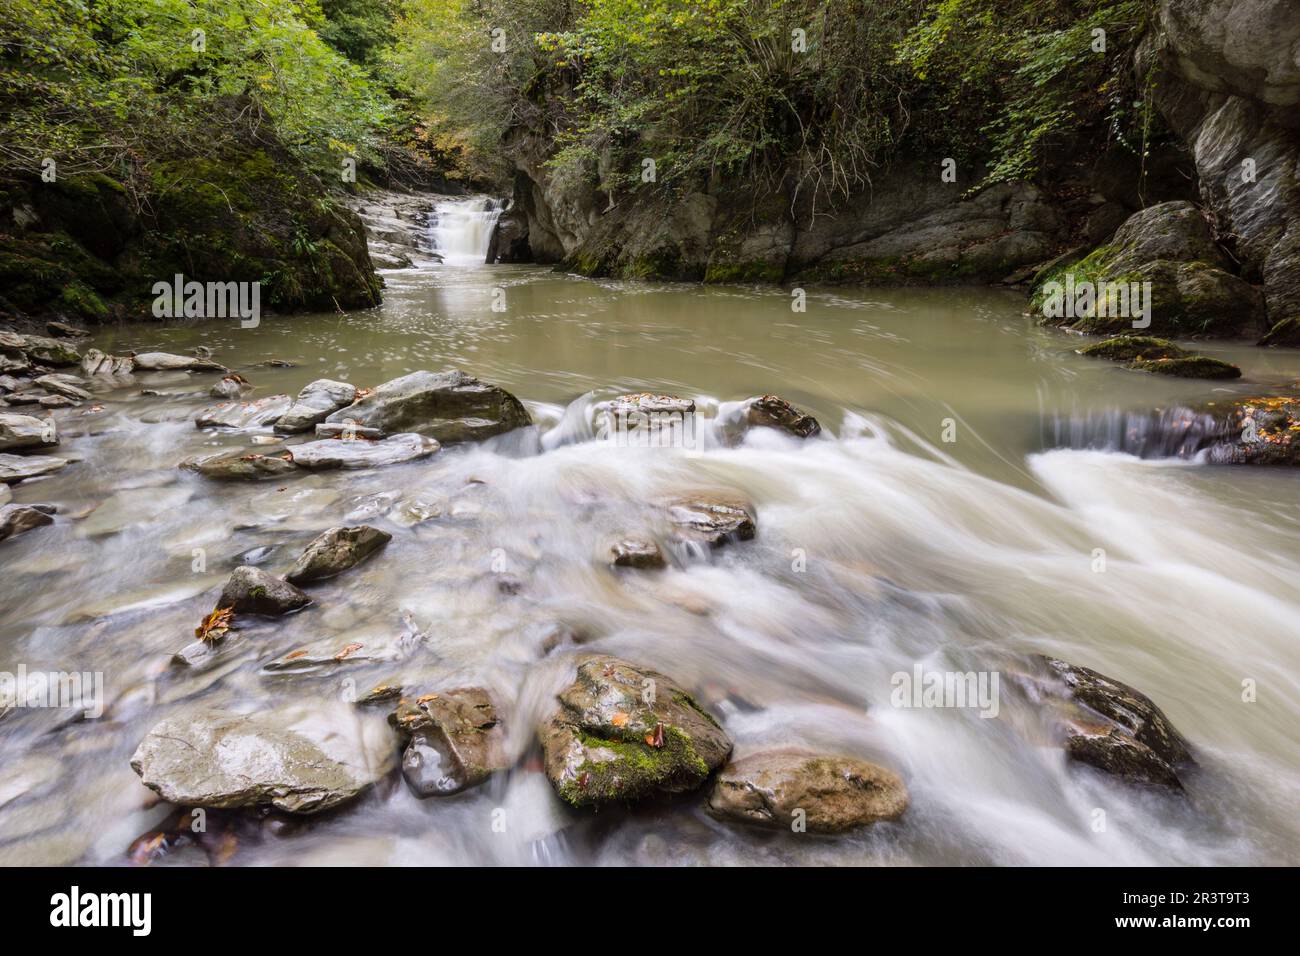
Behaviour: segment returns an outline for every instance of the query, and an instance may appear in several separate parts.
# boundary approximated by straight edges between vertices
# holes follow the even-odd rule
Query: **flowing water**
[[[1103,450],[1121,412],[1259,391],[1300,377],[1300,353],[1214,345],[1202,350],[1242,364],[1246,379],[1228,385],[1160,379],[1074,355],[1078,340],[1034,324],[1019,293],[980,289],[810,289],[802,314],[783,289],[583,280],[531,266],[482,267],[450,255],[446,266],[388,273],[384,305],[354,314],[265,318],[256,330],[228,321],[104,330],[94,343],[108,352],[207,348],[270,396],[327,376],[368,387],[417,369],[461,368],[518,394],[537,427],[388,469],[310,475],[279,482],[214,484],[175,466],[187,455],[251,446],[251,435],[203,433],[192,424],[213,377],[154,373],[58,415],[72,468],[15,489],[15,500],[58,504],[59,521],[0,545],[0,669],[103,671],[108,707],[102,719],[71,722],[66,711],[16,711],[0,722],[0,862],[119,862],[131,840],[166,816],[127,765],[137,743],[163,715],[201,706],[255,711],[291,701],[331,701],[393,678],[431,688],[486,685],[503,708],[515,768],[458,797],[417,800],[398,778],[291,834],[241,839],[233,863],[534,863],[1239,864],[1300,862],[1300,747],[1300,513],[1294,472],[1208,466]],[[898,770],[912,802],[903,821],[833,839],[750,831],[710,819],[696,794],[670,803],[578,814],[561,806],[542,773],[533,734],[582,650],[610,653],[663,671],[700,695],[744,753],[785,744],[859,756]],[[1005,693],[996,719],[969,709],[891,707],[891,675],[913,669],[1010,670],[1033,652],[1096,668],[1149,694],[1194,746],[1199,766],[1183,799],[1140,791],[1067,762],[1026,699]],[[232,567],[245,560],[282,574],[309,539],[330,525],[363,522],[391,531],[392,543],[364,565],[310,589],[315,603],[300,613],[232,633],[210,667],[194,672],[170,666]],[[594,404],[620,392],[649,390],[691,397],[711,421],[748,396],[775,391],[821,420],[824,435],[802,443],[760,428],[739,447],[681,449],[624,447],[593,433]],[[614,573],[603,560],[611,534],[655,526],[654,498],[696,486],[739,488],[757,506],[758,536],[705,556],[679,554],[665,571]],[[387,661],[286,674],[263,669],[271,658],[321,637],[396,646],[413,629],[428,635],[423,647]],[[441,206],[438,229],[460,214],[476,228],[489,211]],[[439,244],[471,259],[471,228]],[[557,621],[585,641],[554,643]],[[1246,679],[1259,688],[1254,703],[1241,699]],[[167,859],[206,863],[196,849]]]

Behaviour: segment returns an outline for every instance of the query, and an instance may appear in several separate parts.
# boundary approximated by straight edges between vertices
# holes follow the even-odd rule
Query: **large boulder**
[[[404,433],[373,441],[359,438],[344,438],[324,439],[291,446],[288,451],[297,465],[310,470],[356,469],[384,466],[427,457],[440,449],[439,441],[419,434]]]
[[[444,443],[475,441],[530,425],[532,420],[519,400],[500,387],[479,381],[459,370],[440,372],[418,371],[380,385],[351,405],[329,415],[326,422],[347,423],[376,428],[385,433],[410,432],[431,436]]]
[[[469,687],[422,695],[413,699],[403,698],[389,718],[390,722],[408,741],[402,760],[403,775],[416,794],[422,797],[451,795],[483,782],[494,772],[508,766],[504,745],[504,731],[490,694],[482,688]]]
[[[333,577],[353,567],[387,544],[391,539],[390,533],[365,525],[349,527],[336,527],[328,529],[310,543],[285,577],[287,581],[297,584]]]
[[[11,451],[45,446],[58,443],[57,429],[52,419],[43,419],[15,413],[0,412],[0,451]]]
[[[560,706],[539,732],[544,754],[546,771],[559,796],[572,806],[593,806],[686,792],[696,789],[729,757],[733,743],[717,722],[687,692],[665,675],[612,657],[596,656],[582,660],[577,669],[576,680],[558,695]]]
[[[132,756],[131,765],[144,783],[169,802],[185,807],[226,808],[269,806],[292,813],[309,814],[320,812],[350,801],[384,777],[391,768],[389,733],[382,723],[342,704],[329,706],[295,705],[264,713],[245,715],[209,712],[169,717],[153,727]]]
[[[836,833],[877,822],[898,819],[908,807],[908,794],[902,779],[894,772],[861,760],[839,756],[828,756],[793,750],[781,750],[758,753],[729,764],[719,774],[708,801],[709,812],[722,819],[786,830],[802,825],[811,833]]]
[[[280,432],[293,433],[310,431],[317,424],[324,421],[330,414],[353,403],[357,396],[357,388],[351,384],[320,378],[310,383],[301,390],[291,406],[276,423],[276,430]]]
[[[236,613],[251,613],[269,616],[278,616],[300,608],[311,602],[310,598],[295,586],[256,567],[244,565],[234,569],[215,605],[219,608],[233,608]]]

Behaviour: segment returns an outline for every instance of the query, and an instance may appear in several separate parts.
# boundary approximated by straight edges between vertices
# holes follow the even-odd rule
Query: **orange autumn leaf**
[[[625,727],[629,721],[629,715],[623,712],[616,712],[611,719],[613,726],[620,728]]]
[[[201,623],[195,630],[196,637],[201,641],[208,643],[215,643],[224,637],[233,621],[233,607],[214,609],[211,613],[204,617]]]
[[[334,658],[337,662],[343,660],[356,651],[362,649],[363,645],[359,643],[350,643],[343,648]]]
[[[647,745],[657,748],[662,748],[664,745],[664,729],[662,723],[658,723],[653,732],[645,736],[645,741]]]

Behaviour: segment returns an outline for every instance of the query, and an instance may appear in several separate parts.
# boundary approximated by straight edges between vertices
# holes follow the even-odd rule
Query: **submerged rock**
[[[190,459],[183,462],[180,466],[215,480],[257,480],[267,478],[278,478],[297,471],[297,467],[291,459],[279,456],[265,456],[258,454],[232,454],[199,459]]]
[[[611,562],[614,566],[646,569],[663,568],[666,562],[663,554],[657,543],[646,537],[631,535],[622,537],[611,546]]]
[[[288,410],[292,402],[288,395],[274,395],[246,402],[224,402],[202,409],[196,416],[195,421],[196,427],[222,427],[239,429],[261,427],[272,425]]]
[[[307,431],[334,412],[353,403],[358,395],[356,387],[347,383],[324,379],[320,379],[310,383],[301,390],[292,405],[276,424],[277,431],[291,433]]]
[[[577,668],[576,681],[558,695],[561,707],[538,732],[544,751],[546,772],[560,797],[573,806],[589,806],[687,792],[698,788],[729,756],[733,743],[719,725],[681,687],[664,675],[612,657],[598,656],[584,659]]]
[[[16,455],[0,453],[0,482],[12,483],[53,473],[69,465],[69,460],[52,456],[30,455]]]
[[[58,443],[57,427],[52,419],[43,419],[16,413],[0,412],[0,451],[8,451],[41,447]]]
[[[390,541],[391,534],[366,525],[350,527],[336,527],[328,529],[310,543],[285,577],[290,583],[299,584],[332,577],[359,564]]]
[[[719,818],[790,831],[798,818],[811,833],[836,833],[882,821],[899,819],[908,806],[908,793],[902,780],[896,773],[868,762],[847,757],[822,755],[794,750],[780,750],[755,754],[730,764],[720,772],[708,800],[708,810]],[[803,810],[803,817],[795,817],[798,810]]]
[[[440,449],[439,442],[422,434],[398,434],[376,441],[361,439],[323,439],[293,446],[289,449],[295,463],[309,470],[354,469],[374,467],[399,463],[429,456]]]
[[[403,775],[416,794],[422,797],[450,795],[481,783],[493,773],[508,766],[504,745],[504,731],[489,693],[482,688],[468,687],[401,700],[388,721],[409,740],[402,761]]]
[[[1241,378],[1241,371],[1239,367],[1214,358],[1198,355],[1191,355],[1183,358],[1173,358],[1142,360],[1136,361],[1127,366],[1131,369],[1178,377],[1218,380]]]
[[[377,428],[385,433],[410,432],[431,436],[443,443],[475,441],[530,425],[532,419],[518,399],[500,387],[483,382],[454,369],[444,372],[417,371],[382,384],[347,407],[330,414],[326,420],[331,423],[353,422],[361,426]]]
[[[185,807],[230,808],[269,805],[292,813],[313,814],[350,801],[384,777],[391,767],[389,734],[378,720],[370,720],[345,705],[324,706],[298,705],[264,713],[245,715],[209,712],[167,718],[152,728],[131,758],[131,765],[144,784],[169,802]]]
[[[1057,682],[1054,689],[1065,738],[1065,751],[1070,758],[1133,783],[1147,784],[1179,790],[1184,788],[1178,771],[1194,764],[1187,742],[1172,726],[1161,710],[1143,693],[1090,669],[1051,658],[1043,658],[1049,673]]]
[[[1229,379],[1240,377],[1241,371],[1237,366],[1188,351],[1169,341],[1155,337],[1122,335],[1078,349],[1078,354],[1126,362],[1125,368],[1186,378]]]
[[[16,536],[40,526],[52,524],[54,519],[46,512],[30,506],[10,504],[0,505],[0,541]]]
[[[717,548],[731,541],[752,539],[757,532],[753,505],[737,491],[698,491],[679,496],[667,502],[669,519],[674,527],[674,537],[679,541],[702,544]]]
[[[270,616],[278,616],[300,608],[311,602],[310,598],[295,586],[258,568],[245,565],[234,569],[217,602],[219,608],[233,608],[236,613],[252,613]]]
[[[212,386],[209,392],[209,396],[229,400],[236,400],[247,390],[251,387],[250,383],[236,372],[225,376]]]
[[[150,352],[131,356],[134,366],[137,370],[154,371],[186,370],[195,371],[219,371],[224,373],[228,371],[225,367],[209,359],[195,356],[184,356],[161,352]]]

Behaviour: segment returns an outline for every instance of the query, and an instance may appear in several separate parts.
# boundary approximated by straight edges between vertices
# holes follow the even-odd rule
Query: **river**
[[[121,862],[131,841],[165,816],[127,764],[140,739],[163,715],[194,705],[252,710],[413,675],[432,687],[486,685],[500,700],[516,768],[456,797],[419,800],[399,780],[287,835],[242,840],[232,862],[243,864],[504,863],[1256,864],[1300,862],[1300,686],[1300,486],[1294,473],[1135,458],[1100,448],[1055,448],[1059,422],[1259,391],[1300,378],[1300,352],[1209,343],[1198,350],[1242,365],[1244,380],[1227,384],[1161,379],[1074,354],[1080,340],[1035,324],[1019,291],[988,289],[807,289],[804,312],[788,289],[586,280],[534,266],[481,266],[459,245],[443,265],[388,272],[384,304],[359,313],[264,317],[257,329],[226,320],[103,329],[93,343],[106,352],[207,349],[268,396],[325,376],[369,387],[414,370],[457,367],[519,395],[538,427],[383,470],[326,473],[275,483],[213,483],[176,467],[185,456],[249,445],[249,435],[204,433],[192,423],[215,376],[155,372],[60,415],[61,453],[81,460],[61,474],[15,487],[15,501],[56,503],[58,522],[0,545],[0,669],[102,671],[108,708],[102,718],[69,723],[60,712],[21,712],[0,723],[0,863]],[[718,714],[740,753],[788,743],[865,757],[900,772],[912,795],[904,820],[833,839],[750,832],[709,818],[697,797],[592,815],[565,810],[540,771],[532,730],[548,713],[580,649],[543,640],[555,620],[587,636],[586,649],[650,665],[692,688]],[[1009,697],[994,720],[970,710],[891,707],[891,676],[915,666],[980,671],[1026,653],[1047,653],[1115,677],[1149,694],[1193,745],[1200,768],[1183,798],[1136,790],[1073,765],[1033,730],[1027,703]],[[233,566],[249,560],[279,574],[324,527],[364,520],[394,534],[389,547],[361,567],[312,589],[313,607],[229,638],[215,666],[194,673],[171,665]],[[706,418],[749,396],[775,392],[821,420],[823,436],[804,442],[758,429],[739,448],[627,448],[591,435],[593,403],[637,390],[692,397]],[[606,535],[660,492],[703,484],[740,488],[758,508],[756,539],[652,573],[614,574],[598,557]],[[267,660],[320,636],[396,635],[410,626],[430,635],[419,659],[291,674],[263,670]],[[453,207],[444,228],[480,229],[481,221]],[[202,865],[206,855],[191,847],[164,862]],[[1257,700],[1243,701],[1243,680],[1255,681]]]

